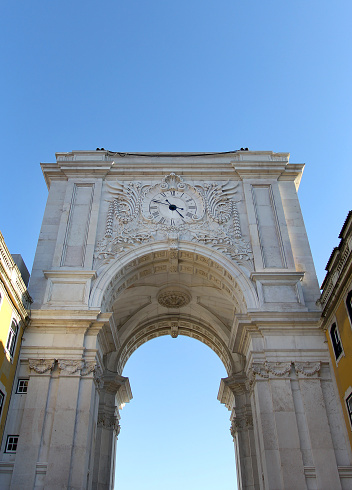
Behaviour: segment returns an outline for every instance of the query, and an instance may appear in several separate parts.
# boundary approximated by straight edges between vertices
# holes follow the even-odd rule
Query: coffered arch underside
[[[187,243],[179,243],[178,249],[170,248],[169,242],[159,243],[157,247],[141,246],[138,254],[131,252],[99,272],[91,294],[91,307],[100,306],[102,312],[112,312],[111,328],[115,329],[117,341],[107,353],[107,363],[110,369],[122,374],[125,364],[133,352],[146,342],[159,336],[170,335],[174,338],[181,334],[200,341],[212,349],[223,363],[228,374],[234,373],[237,355],[231,352],[228,346],[232,328],[237,314],[245,314],[248,310],[248,303],[252,309],[258,307],[258,301],[255,289],[245,271],[222,255],[209,254],[209,248]]]
[[[249,277],[248,271],[223,255],[203,245],[186,242],[179,242],[176,247],[166,241],[155,244],[143,245],[132,251],[126,253],[113,262],[101,267],[97,272],[97,278],[92,286],[89,303],[90,307],[98,307],[103,312],[111,311],[113,303],[123,291],[130,287],[141,278],[163,273],[169,274],[170,283],[177,281],[177,274],[190,274],[204,279],[217,289],[222,291],[224,295],[233,301],[238,313],[245,313],[249,310],[255,310],[259,308],[259,302],[256,289]]]

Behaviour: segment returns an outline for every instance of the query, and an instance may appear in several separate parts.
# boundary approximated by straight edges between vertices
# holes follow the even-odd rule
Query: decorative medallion
[[[164,178],[162,182],[151,187],[147,191],[143,196],[142,213],[147,220],[160,225],[167,225],[173,227],[177,227],[186,223],[198,222],[203,217],[205,210],[205,203],[203,197],[195,187],[185,184],[181,178],[173,173]]]
[[[182,289],[171,287],[173,288],[167,288],[162,290],[158,295],[157,299],[160,305],[167,308],[180,308],[188,305],[191,299],[191,295],[186,291]]]

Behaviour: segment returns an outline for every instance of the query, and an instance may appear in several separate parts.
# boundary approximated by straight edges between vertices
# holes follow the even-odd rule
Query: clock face
[[[204,213],[204,207],[201,199],[195,193],[181,190],[160,190],[160,192],[155,192],[151,195],[147,195],[143,205],[143,213],[146,218],[152,220],[157,223],[172,226],[178,226],[184,223],[188,223],[196,221],[200,219]]]

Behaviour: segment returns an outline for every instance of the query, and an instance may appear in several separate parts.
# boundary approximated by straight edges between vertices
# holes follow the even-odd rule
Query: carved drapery
[[[292,372],[298,377],[316,377],[320,375],[321,363],[322,362],[308,361],[301,362],[297,361],[292,362],[288,361],[289,362],[265,362],[259,363],[257,362],[253,363],[248,373],[248,377],[246,383],[249,391],[252,391],[254,384],[257,379],[281,377],[289,377]]]
[[[39,374],[44,374],[48,372],[51,372],[53,368],[55,363],[55,359],[28,359],[29,367],[29,369]]]
[[[83,377],[93,373],[94,379],[100,376],[102,372],[101,369],[96,361],[87,361],[83,359],[43,359],[45,358],[37,359],[30,358],[28,361],[28,368],[38,374],[45,374],[50,375],[56,365],[57,365],[61,376],[65,376],[78,375]]]

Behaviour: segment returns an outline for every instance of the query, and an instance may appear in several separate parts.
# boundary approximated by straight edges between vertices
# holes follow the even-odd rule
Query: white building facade
[[[25,333],[17,376],[29,381],[26,395],[12,397],[5,433],[18,438],[16,453],[1,448],[0,487],[15,489],[113,489],[115,448],[119,427],[119,408],[133,397],[128,379],[122,375],[126,360],[142,343],[161,335],[186,335],[204,342],[218,354],[229,375],[220,382],[218,399],[229,409],[237,462],[239,489],[352,489],[352,458],[323,332],[319,329],[320,308],[315,305],[320,293],[297,195],[304,166],[290,163],[287,153],[260,152],[127,154],[102,151],[57,153],[57,163],[42,165],[49,192],[30,283],[33,302],[31,322]]]

